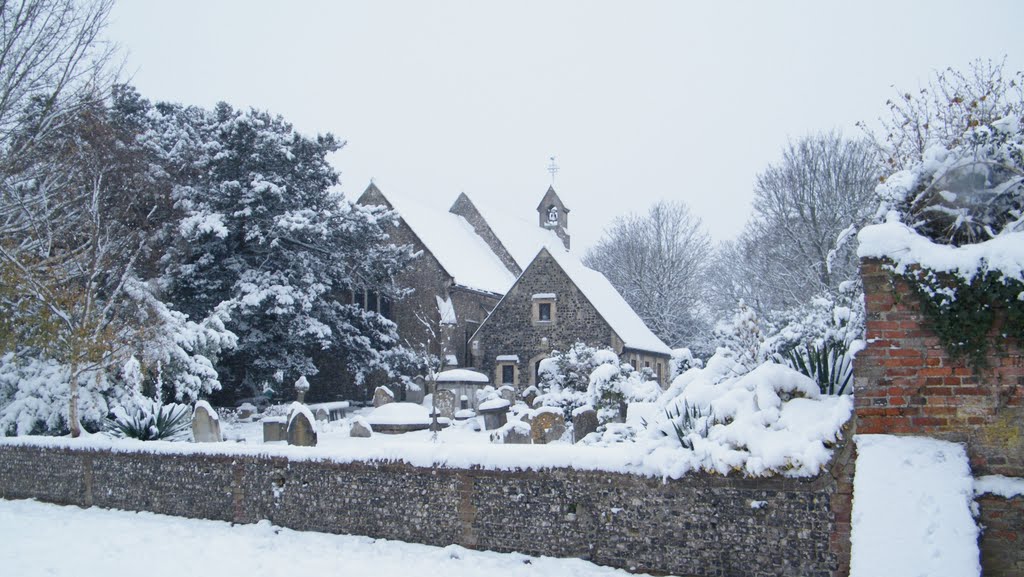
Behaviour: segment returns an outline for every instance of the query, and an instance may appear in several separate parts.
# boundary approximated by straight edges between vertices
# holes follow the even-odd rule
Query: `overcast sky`
[[[349,144],[333,158],[347,195],[358,196],[373,177],[380,188],[450,204],[460,191],[489,202],[532,211],[549,185],[548,157],[557,156],[556,189],[569,208],[574,250],[589,248],[618,214],[645,210],[659,199],[685,200],[717,240],[735,237],[749,216],[754,176],[777,159],[787,140],[820,130],[839,129],[852,137],[857,121],[875,121],[895,87],[913,89],[926,82],[934,69],[964,66],[973,58],[1007,58],[1007,69],[1022,69],[1024,1],[1000,1],[706,2],[421,2],[118,1],[108,35],[127,51],[127,73],[147,98],[208,106],[220,101],[278,112],[304,133],[331,132]]]

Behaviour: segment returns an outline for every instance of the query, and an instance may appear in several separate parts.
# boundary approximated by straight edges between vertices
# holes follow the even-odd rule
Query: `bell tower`
[[[564,205],[552,186],[550,185],[537,208],[539,220],[539,226],[545,229],[553,230],[562,241],[566,250],[570,249],[570,237],[568,231],[568,215],[569,209]]]

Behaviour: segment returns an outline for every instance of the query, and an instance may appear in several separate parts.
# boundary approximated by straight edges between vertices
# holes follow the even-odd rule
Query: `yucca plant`
[[[690,433],[696,432],[702,437],[707,437],[714,416],[703,420],[704,414],[698,405],[689,406],[685,401],[681,407],[677,405],[673,408],[666,409],[666,415],[671,423],[681,446],[687,449],[693,449],[693,442],[689,437]]]
[[[143,402],[132,414],[121,407],[114,411],[114,419],[107,419],[107,430],[117,437],[137,439],[145,441],[158,440],[186,440],[191,424],[191,412],[188,406],[180,404],[163,405],[159,401]]]
[[[843,394],[846,390],[853,377],[853,367],[848,345],[844,342],[838,341],[827,341],[820,345],[812,343],[806,346],[795,347],[782,355],[782,359],[793,369],[815,380],[823,394],[836,395]]]

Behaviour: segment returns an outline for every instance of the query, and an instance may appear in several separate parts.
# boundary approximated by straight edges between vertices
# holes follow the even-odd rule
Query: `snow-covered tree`
[[[764,348],[765,336],[761,323],[756,312],[740,300],[731,319],[721,322],[716,326],[715,333],[718,344],[718,354],[731,359],[735,364],[735,370],[740,374],[750,371],[765,361],[768,355]]]
[[[217,367],[225,384],[233,390],[275,388],[302,375],[317,375],[316,355],[325,353],[340,359],[358,381],[382,362],[380,351],[396,346],[395,324],[377,313],[361,308],[352,297],[368,290],[393,297],[402,293],[392,278],[411,256],[409,250],[387,243],[381,226],[394,217],[380,208],[353,205],[334,190],[338,176],[325,157],[343,145],[329,134],[307,139],[280,117],[256,110],[241,112],[222,102],[212,110],[163,103],[152,105],[130,90],[121,92],[114,108],[123,124],[137,128],[139,145],[146,148],[165,174],[176,214],[164,228],[168,248],[163,258],[161,284],[169,300],[192,318],[205,318],[218,308],[226,311],[226,327],[238,336],[237,347],[222,355]]]
[[[663,201],[653,205],[646,215],[633,215],[617,218],[595,247],[588,251],[584,261],[587,266],[603,273],[654,333],[671,345],[691,345],[707,333],[708,325],[704,313],[704,273],[711,247],[710,238],[699,219],[680,201]]]

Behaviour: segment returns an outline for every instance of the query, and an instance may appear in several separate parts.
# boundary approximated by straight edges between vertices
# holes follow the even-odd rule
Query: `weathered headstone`
[[[560,439],[566,430],[564,417],[560,412],[552,411],[543,411],[535,416],[531,424],[531,436],[534,444],[546,444],[556,440]]]
[[[195,407],[192,422],[192,428],[193,438],[195,442],[222,442],[222,437],[219,424],[219,417],[215,410],[205,401],[198,401]]]
[[[388,387],[380,386],[375,389],[373,397],[373,403],[374,407],[379,407],[391,403],[395,401],[395,395]]]
[[[433,396],[433,404],[440,417],[445,417],[453,420],[455,412],[459,409],[455,393],[447,389],[438,389]]]
[[[589,434],[596,431],[599,423],[596,411],[592,409],[577,412],[573,417],[573,437],[574,443],[577,443]]]
[[[251,418],[255,415],[258,410],[256,406],[250,403],[244,403],[239,405],[237,409],[238,417],[241,420],[246,420]]]
[[[287,435],[287,441],[289,445],[302,446],[317,446],[317,434],[313,422],[307,415],[308,411],[296,411],[291,416],[288,424]]]
[[[529,425],[520,421],[510,421],[507,424],[491,433],[491,443],[516,444],[531,444],[532,440],[531,438]]]
[[[265,443],[272,442],[287,441],[287,425],[285,417],[269,417],[262,420],[263,428],[263,439]]]
[[[350,430],[350,437],[365,438],[371,437],[373,433],[371,425],[364,419],[360,418],[357,418],[353,420]]]
[[[320,407],[315,410],[314,412],[315,420],[320,421],[328,422],[330,419],[330,415],[329,411],[324,408]]]
[[[425,395],[424,390],[424,386],[422,377],[417,377],[413,379],[413,381],[408,383],[406,387],[406,396],[405,398],[406,402],[410,402],[418,404],[422,404]]]
[[[514,387],[507,385],[503,385],[498,389],[498,393],[501,398],[507,401],[510,405],[514,405],[516,401],[516,393]]]

